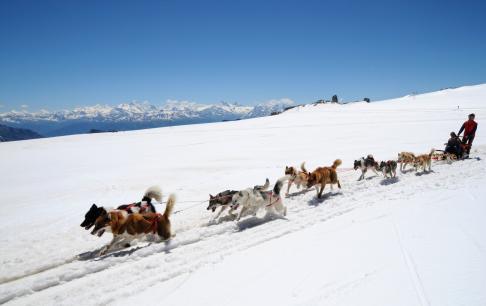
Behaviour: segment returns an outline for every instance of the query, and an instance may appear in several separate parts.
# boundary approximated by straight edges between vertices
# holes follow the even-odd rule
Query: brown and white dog
[[[128,214],[135,213],[147,213],[151,212],[154,213],[157,211],[151,201],[154,200],[161,204],[162,192],[159,186],[150,186],[145,192],[143,196],[141,201],[130,204],[126,204],[118,206],[116,210],[125,210]],[[104,214],[113,209],[100,206],[93,204],[85,215],[84,221],[79,225],[87,230],[88,230],[93,226],[96,220],[100,215]]]
[[[398,158],[397,162],[400,163],[400,171],[403,172],[408,164],[413,164],[415,160],[416,157],[415,156],[412,152],[401,152],[399,153],[398,154]]]
[[[415,157],[413,165],[414,165],[415,171],[418,171],[419,167],[423,169],[423,172],[431,172],[432,156],[435,151],[435,149],[431,149],[430,153],[428,154],[422,154]]]
[[[340,189],[341,187],[340,182],[339,182],[336,170],[337,167],[343,163],[340,159],[336,159],[331,167],[320,167],[315,170],[311,173],[308,173],[307,189],[312,187],[316,185],[316,190],[318,198],[321,198],[324,189],[326,184],[330,184],[332,189],[332,184],[337,184]],[[319,185],[322,186],[319,191]]]
[[[114,210],[101,214],[96,220],[91,234],[101,236],[107,230],[113,233],[113,238],[111,242],[100,251],[100,255],[104,254],[118,246],[122,243],[129,245],[130,241],[134,239],[139,238],[148,234],[156,234],[162,240],[166,240],[172,237],[170,218],[175,202],[175,196],[171,194],[167,202],[164,214],[154,213],[146,213],[142,214],[136,213],[129,214],[123,210]]]
[[[286,166],[285,171],[285,175],[289,175],[290,177],[288,183],[286,195],[288,195],[292,184],[295,184],[298,189],[300,189],[300,186],[306,186],[308,178],[308,172],[305,167],[305,162],[301,162],[303,163],[300,166],[300,171],[295,168],[296,167],[290,166],[291,167]]]

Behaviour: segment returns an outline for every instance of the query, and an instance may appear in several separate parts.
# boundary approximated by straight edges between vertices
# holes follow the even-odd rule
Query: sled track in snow
[[[323,200],[316,200],[314,190],[285,199],[288,210],[288,219],[247,217],[239,222],[226,222],[205,226],[210,214],[195,218],[178,230],[176,218],[174,223],[177,236],[167,243],[145,244],[97,258],[69,261],[62,264],[13,279],[0,285],[0,303],[23,304],[35,303],[38,298],[48,298],[57,305],[72,304],[71,296],[88,304],[96,297],[97,304],[106,304],[130,295],[130,292],[140,291],[156,283],[166,281],[193,271],[205,265],[218,263],[228,255],[331,219],[359,208],[394,199],[406,199],[421,190],[441,188],[446,181],[454,180],[458,182],[457,189],[461,184],[461,178],[469,167],[484,167],[483,163],[478,163],[475,159],[457,162],[451,165],[435,164],[432,173],[418,177],[413,173],[401,174],[396,181],[374,177],[357,182],[358,172],[339,173],[343,187],[342,191],[326,194]],[[454,171],[447,171],[450,167],[454,167]],[[181,213],[179,217],[183,219],[185,214]],[[130,277],[120,277],[128,273]],[[419,279],[419,275],[413,276]]]

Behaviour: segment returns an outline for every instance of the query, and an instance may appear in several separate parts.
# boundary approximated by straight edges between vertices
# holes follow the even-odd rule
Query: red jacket
[[[474,136],[477,128],[477,123],[473,120],[469,120],[465,122],[464,122],[459,131],[458,135],[460,135],[464,129],[464,136],[470,136],[468,135]]]

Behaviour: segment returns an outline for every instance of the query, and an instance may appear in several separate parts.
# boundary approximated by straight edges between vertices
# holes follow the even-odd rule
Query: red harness
[[[272,202],[272,196],[274,195],[273,191],[269,191],[268,193],[267,191],[267,194],[269,198],[269,204],[266,205],[266,207],[268,207],[274,204],[280,200],[280,196],[278,195],[276,196],[275,201]]]
[[[150,220],[145,219],[150,222],[151,222],[151,230],[153,233],[153,234],[157,233],[157,226],[161,216],[161,214],[157,213],[155,217],[151,220]]]
[[[128,212],[132,207],[136,207],[137,206],[136,204],[138,203],[131,203],[133,204],[128,204],[126,208],[124,210]],[[146,210],[148,206],[146,205],[142,205],[141,203],[139,213],[144,213]]]

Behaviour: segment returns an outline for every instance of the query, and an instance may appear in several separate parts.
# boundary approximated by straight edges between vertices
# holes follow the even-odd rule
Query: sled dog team
[[[162,240],[169,240],[172,236],[170,218],[175,202],[175,197],[172,193],[167,201],[165,210],[163,214],[157,213],[152,201],[154,200],[161,204],[162,196],[161,188],[153,186],[146,190],[140,202],[118,206],[116,209],[102,207],[93,204],[85,215],[85,220],[79,225],[87,230],[94,227],[90,234],[101,236],[107,231],[113,234],[113,240],[100,251],[100,256],[114,250],[130,246],[131,242],[151,234]],[[321,198],[326,185],[330,185],[331,189],[336,185],[341,188],[336,169],[343,163],[340,159],[336,159],[331,166],[317,168],[311,172],[307,172],[304,161],[300,166],[300,170],[292,166],[285,166],[284,176],[277,181],[272,190],[267,190],[271,184],[267,178],[264,185],[257,185],[240,191],[226,190],[215,195],[209,195],[209,203],[207,210],[214,212],[219,208],[221,208],[212,220],[217,220],[225,210],[229,209],[228,214],[232,220],[239,220],[243,217],[249,215],[256,215],[260,208],[275,213],[282,217],[286,216],[287,209],[283,203],[280,193],[284,183],[288,180],[287,189],[285,195],[288,196],[290,189],[293,184],[299,189],[303,187],[307,189],[315,187],[318,198]],[[430,171],[432,156],[434,149],[428,154],[415,155],[410,152],[402,152],[398,154],[398,161],[390,160],[379,163],[370,155],[354,161],[354,170],[361,170],[361,174],[358,180],[363,180],[369,169],[375,173],[382,172],[385,178],[396,177],[397,163],[400,163],[400,170],[404,171],[407,165],[412,165],[416,171],[421,168],[425,171]],[[234,213],[239,209],[238,215]]]

